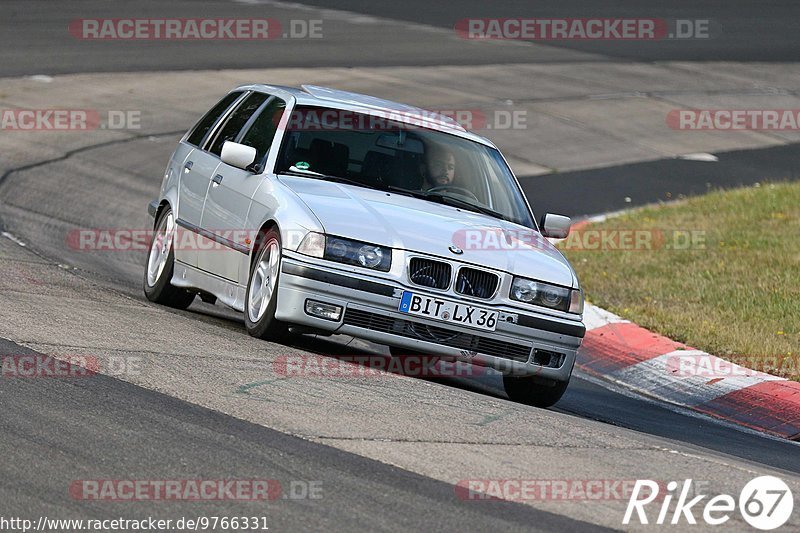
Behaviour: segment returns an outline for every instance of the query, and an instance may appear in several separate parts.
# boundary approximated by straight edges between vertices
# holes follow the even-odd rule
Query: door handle
[[[213,177],[212,182],[212,187],[216,187],[222,182],[223,178],[222,174],[218,174]]]
[[[184,167],[186,172],[188,172],[193,166],[193,161],[189,161],[185,163]]]

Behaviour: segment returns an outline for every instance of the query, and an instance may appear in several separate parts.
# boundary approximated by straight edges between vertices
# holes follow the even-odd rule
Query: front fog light
[[[341,316],[343,308],[340,306],[325,303],[312,300],[306,300],[305,309],[306,314],[316,317],[331,320],[338,321]]]

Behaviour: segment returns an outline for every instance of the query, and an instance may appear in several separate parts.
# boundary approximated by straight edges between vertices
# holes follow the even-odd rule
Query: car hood
[[[292,190],[310,208],[329,234],[487,267],[564,286],[573,286],[575,278],[571,266],[559,251],[535,230],[485,215],[399,194],[303,177],[281,176],[280,181]],[[449,250],[452,245],[464,251],[458,256]]]

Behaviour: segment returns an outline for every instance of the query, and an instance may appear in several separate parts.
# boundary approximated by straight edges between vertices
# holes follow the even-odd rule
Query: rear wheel
[[[276,319],[278,283],[281,263],[281,243],[279,233],[273,228],[265,234],[256,253],[256,259],[252,264],[246,293],[245,310],[245,323],[248,333],[252,336],[266,340],[275,341],[282,341],[289,337],[289,329],[287,324]]]
[[[560,400],[567,388],[569,381],[559,381],[545,380],[531,376],[522,376],[524,377],[504,375],[503,378],[504,388],[509,398],[514,401],[543,408],[552,406]]]
[[[166,207],[160,213],[153,236],[145,270],[143,285],[144,292],[149,301],[180,309],[185,309],[194,301],[195,294],[178,287],[171,285],[170,281],[173,275],[174,267],[174,258],[173,243],[176,230],[175,219],[170,207]]]

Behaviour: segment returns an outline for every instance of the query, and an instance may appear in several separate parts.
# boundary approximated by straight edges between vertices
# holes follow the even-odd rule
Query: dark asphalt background
[[[656,1],[621,0],[607,3],[588,0],[560,0],[556,2],[513,0],[491,1],[475,0],[432,2],[428,0],[409,0],[401,2],[362,0],[300,0],[299,4],[332,8],[438,27],[451,32],[457,20],[474,17],[582,18],[593,17],[688,19],[710,20],[712,39],[636,41],[537,41],[548,46],[534,50],[524,47],[487,50],[472,48],[468,55],[441,49],[426,55],[412,53],[413,43],[381,47],[379,34],[367,48],[357,34],[348,39],[342,35],[333,49],[325,39],[270,40],[268,54],[259,42],[233,41],[201,42],[154,41],[148,42],[80,41],[65,31],[70,21],[81,18],[172,17],[234,17],[269,16],[281,19],[280,10],[267,3],[248,4],[223,0],[127,1],[76,0],[56,3],[49,0],[7,0],[3,2],[4,15],[0,21],[0,76],[86,72],[236,68],[416,65],[570,61],[559,54],[549,53],[546,49],[566,49],[596,54],[596,60],[665,61],[796,61],[800,54],[800,40],[797,36],[797,21],[800,17],[800,3],[792,0],[717,0],[709,2],[686,0]],[[317,14],[308,11],[308,18],[320,18]]]
[[[706,1],[682,0],[657,1],[647,0],[619,0],[602,2],[590,0],[560,0],[556,2],[521,0],[505,0],[488,2],[481,0],[432,2],[425,0],[410,0],[399,2],[360,0],[299,0],[303,4],[350,10],[355,12],[433,25],[448,29],[453,28],[456,21],[466,18],[649,18],[672,20],[709,20],[710,39],[641,41],[630,42],[610,41],[581,42],[577,41],[536,41],[541,44],[599,54],[610,57],[638,61],[660,61],[669,60],[692,61],[761,61],[772,62],[795,61],[800,57],[800,41],[797,37],[796,22],[800,16],[800,3],[790,0],[773,1],[723,0]]]
[[[543,176],[520,177],[520,183],[538,218],[546,212],[559,213],[574,217],[611,212],[639,205],[675,200],[681,195],[690,196],[706,193],[711,190],[733,188],[761,183],[800,180],[800,144],[789,144],[776,147],[715,153],[719,161],[709,162],[678,159],[667,159],[572,172],[556,173]]]

